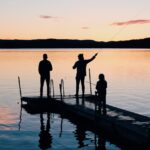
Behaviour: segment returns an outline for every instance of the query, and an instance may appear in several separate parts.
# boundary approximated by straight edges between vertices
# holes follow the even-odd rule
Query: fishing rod
[[[91,82],[87,81],[85,82],[88,83],[94,86],[95,86],[97,85]]]
[[[125,25],[121,28],[120,29],[120,30],[113,35],[110,40],[111,41],[118,35],[125,29],[126,29],[128,25],[127,24]],[[138,10],[138,13],[131,18],[130,20],[132,20],[137,17],[139,16],[139,15],[143,10],[142,8],[139,12]]]

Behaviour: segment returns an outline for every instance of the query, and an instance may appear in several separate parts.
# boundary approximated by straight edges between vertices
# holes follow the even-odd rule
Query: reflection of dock
[[[92,126],[96,129],[99,129],[104,131],[114,136],[117,140],[124,141],[131,143],[132,143],[134,146],[135,142],[137,147],[142,146],[145,148],[149,146],[150,134],[150,118],[140,115],[121,109],[111,106],[107,105],[107,115],[100,115],[96,112],[95,111],[95,107],[94,103],[96,97],[94,96],[86,95],[84,99],[84,101],[80,96],[78,100],[73,96],[66,96],[62,99],[61,100],[60,96],[53,98],[50,99],[37,97],[22,97],[22,102],[27,104],[23,105],[24,106],[28,112],[33,114],[37,113],[46,112],[53,112],[63,114],[68,114],[72,116],[70,117],[78,117],[80,122],[80,120],[85,121],[86,121],[88,125]]]

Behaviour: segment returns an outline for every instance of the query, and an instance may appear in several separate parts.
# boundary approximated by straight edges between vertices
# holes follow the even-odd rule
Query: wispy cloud
[[[48,15],[40,15],[39,17],[42,19],[57,19],[59,17],[56,17]]]
[[[150,23],[150,19],[141,19],[137,20],[131,20],[123,22],[115,22],[110,25],[120,26],[127,25],[139,24],[143,24]]]
[[[90,28],[88,27],[84,26],[86,27],[82,27],[80,28],[86,30]]]

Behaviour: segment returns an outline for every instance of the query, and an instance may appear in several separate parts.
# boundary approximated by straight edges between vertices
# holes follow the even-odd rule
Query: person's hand
[[[99,54],[97,53],[93,56],[95,57]]]

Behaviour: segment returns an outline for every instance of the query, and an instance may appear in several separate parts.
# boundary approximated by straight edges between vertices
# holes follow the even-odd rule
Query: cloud
[[[40,15],[39,17],[43,19],[56,19],[58,17],[55,17],[47,15]]]
[[[81,29],[82,29],[86,30],[90,28],[88,27],[82,27]]]
[[[131,20],[124,22],[115,22],[110,25],[120,26],[127,25],[139,24],[143,24],[150,23],[150,18],[149,20],[147,19],[148,20],[144,19],[141,19],[137,20]]]

